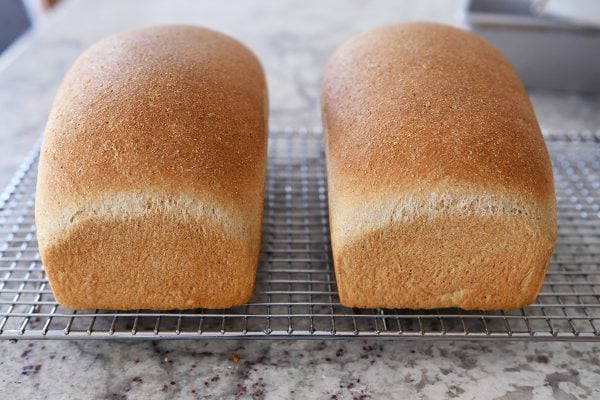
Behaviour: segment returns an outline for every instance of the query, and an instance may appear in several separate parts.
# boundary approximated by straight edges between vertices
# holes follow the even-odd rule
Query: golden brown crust
[[[169,215],[155,210],[138,217],[117,219],[91,218],[77,224],[61,242],[44,247],[44,264],[56,299],[60,304],[77,309],[153,309],[226,308],[246,302],[252,297],[260,245],[260,232],[255,232],[251,240],[242,240],[223,233],[223,227],[200,220],[185,220],[175,215]]]
[[[80,56],[66,76],[56,96],[46,129],[41,152],[36,204],[36,220],[41,254],[56,296],[76,308],[149,308],[227,307],[248,300],[257,264],[265,180],[268,104],[265,79],[259,62],[251,52],[237,41],[214,31],[192,26],[158,26],[111,36],[95,45]],[[137,299],[144,292],[113,288],[113,294],[93,284],[66,297],[67,286],[76,288],[78,279],[100,275],[108,282],[127,282],[125,271],[148,280],[146,299]],[[197,279],[198,290],[184,295],[187,279]],[[199,292],[208,285],[228,288],[220,296],[212,291]],[[190,269],[187,276],[166,273],[183,266]],[[164,283],[170,293],[158,292],[161,277],[174,279]],[[138,262],[145,253],[147,263],[160,263],[156,270]],[[86,234],[102,231],[97,240],[83,239]],[[195,235],[188,229],[204,226],[203,235]],[[244,275],[245,279],[234,279],[233,269]],[[165,258],[153,253],[157,244]],[[107,229],[115,229],[113,243]],[[81,251],[85,248],[91,260],[86,260]],[[84,263],[87,268],[77,267],[75,261]],[[63,271],[63,279],[57,279],[57,271]],[[148,202],[147,211],[139,205]],[[119,259],[119,265],[113,265],[112,259]],[[184,255],[177,243],[186,248]]]
[[[328,63],[322,86],[322,102],[328,162],[330,213],[334,260],[343,303],[351,306],[428,308],[456,306],[487,309],[513,307],[525,304],[536,297],[549,261],[548,243],[554,244],[556,233],[556,209],[550,160],[529,99],[517,75],[502,55],[484,40],[468,32],[437,24],[410,23],[383,27],[355,37],[337,50]],[[374,288],[394,282],[400,286],[407,278],[406,267],[425,282],[430,265],[445,279],[450,255],[444,249],[429,245],[425,237],[414,236],[411,242],[400,245],[414,231],[442,235],[445,248],[458,249],[463,258],[460,263],[474,262],[482,250],[469,238],[487,229],[489,243],[506,249],[506,253],[489,251],[488,264],[518,278],[527,267],[539,280],[526,287],[515,288],[507,281],[490,284],[484,263],[469,272],[480,289],[467,285],[465,277],[451,286],[431,284],[426,292],[420,285],[404,288],[411,293],[353,287],[366,276],[381,276],[370,269],[387,272],[388,282],[371,281]],[[504,228],[513,218],[521,219],[522,226],[511,234],[530,244],[519,247],[506,244],[513,240]],[[538,256],[527,265],[519,265],[512,252],[528,258],[532,252]],[[444,294],[461,291],[470,295],[452,298]],[[453,224],[465,230],[453,229],[451,235],[443,235]],[[489,298],[483,302],[482,288],[489,292]],[[419,255],[411,258],[406,255],[412,252]]]
[[[458,217],[450,215],[433,219],[421,216],[410,222],[390,224],[384,228],[370,231],[336,248],[334,257],[340,300],[345,306],[369,308],[403,308],[424,309],[454,307],[484,310],[508,309],[522,307],[535,301],[543,281],[554,244],[554,238],[548,236],[545,231],[528,220],[517,215],[499,216],[468,216]]]

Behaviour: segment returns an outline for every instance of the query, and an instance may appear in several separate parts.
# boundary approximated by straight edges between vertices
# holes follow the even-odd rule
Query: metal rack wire
[[[467,312],[456,309],[425,311],[370,309],[350,309],[340,305],[330,255],[325,167],[320,133],[307,131],[284,131],[271,134],[262,252],[255,293],[251,303],[228,310],[192,310],[181,312],[112,312],[100,310],[74,311],[58,305],[53,297],[38,255],[33,213],[38,150],[34,150],[21,167],[0,199],[0,339],[155,339],[326,338],[465,339],[600,340],[600,134],[586,133],[549,134],[546,138],[553,158],[559,209],[559,238],[543,289],[535,304],[520,310],[493,312]]]

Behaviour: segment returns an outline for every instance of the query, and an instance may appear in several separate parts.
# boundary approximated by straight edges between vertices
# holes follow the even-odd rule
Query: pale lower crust
[[[362,308],[396,308],[425,309],[457,307],[467,310],[495,310],[520,308],[534,302],[541,288],[554,245],[555,238],[550,236],[540,221],[511,215],[505,216],[484,217],[478,216],[426,218],[420,217],[410,222],[393,222],[387,227],[374,230],[349,241],[338,241],[333,237],[333,255],[340,300],[344,306]]]
[[[226,308],[245,303],[252,297],[259,255],[260,231],[254,237],[241,240],[224,234],[222,228],[200,221],[189,220],[181,221],[173,217],[158,213],[150,213],[146,215],[117,220],[92,218],[76,223],[60,241],[49,246],[42,244],[40,250],[46,272],[56,300],[62,305],[76,309],[112,309],[116,310],[143,309],[165,310],[199,308]]]

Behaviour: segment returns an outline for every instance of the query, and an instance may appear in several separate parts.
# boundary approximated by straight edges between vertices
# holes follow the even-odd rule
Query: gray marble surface
[[[447,342],[441,343],[370,341],[290,341],[272,342],[258,341],[182,342],[156,341],[140,343],[91,341],[69,342],[22,342],[4,345],[0,351],[3,389],[8,398],[48,398],[167,399],[175,398],[334,399],[393,399],[427,398],[502,399],[549,399],[599,398],[600,350],[597,346],[568,344],[484,343]]]
[[[600,398],[600,345],[591,344],[499,342],[473,343],[462,342],[306,341],[125,342],[21,341],[16,343],[0,342],[0,398],[132,398],[299,398],[303,399],[434,398],[570,399],[579,398]],[[155,23],[183,22],[204,25],[231,34],[249,45],[262,61],[268,77],[272,127],[317,127],[320,123],[318,99],[320,74],[329,53],[348,37],[377,25],[405,20],[434,20],[461,26],[464,20],[464,1],[251,1],[107,1],[66,1],[42,27],[0,59],[0,186],[4,186],[26,153],[41,133],[55,90],[68,66],[83,49],[106,34]],[[534,91],[531,95],[542,127],[550,131],[594,129],[600,128],[599,97]]]

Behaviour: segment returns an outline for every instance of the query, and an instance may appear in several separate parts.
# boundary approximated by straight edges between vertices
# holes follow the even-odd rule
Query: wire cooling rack
[[[76,311],[58,305],[53,297],[39,257],[35,233],[33,209],[38,151],[34,150],[20,168],[12,182],[0,199],[0,339],[118,339],[293,338],[336,338],[503,339],[554,340],[599,340],[600,333],[600,134],[578,133],[546,135],[554,166],[559,212],[558,241],[543,289],[535,304],[519,310],[492,312],[467,312],[456,309],[425,311],[370,309],[350,309],[340,305],[331,261],[324,157],[320,132],[287,131],[271,133],[262,251],[254,297],[249,304],[224,311],[201,309],[178,312],[156,312],[141,310],[134,312],[113,312],[100,310]]]

